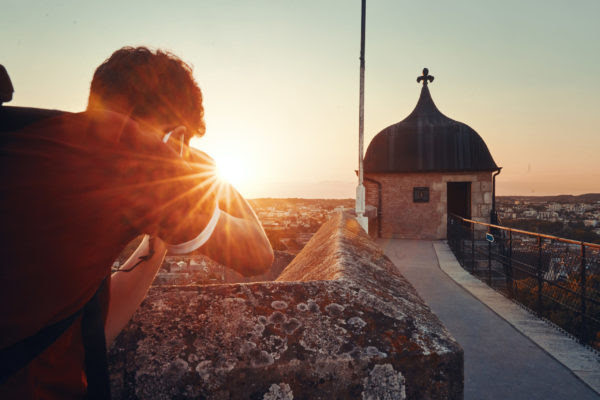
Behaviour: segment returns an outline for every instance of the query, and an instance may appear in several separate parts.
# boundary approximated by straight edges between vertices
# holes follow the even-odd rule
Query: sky
[[[358,125],[360,25],[360,0],[147,1],[56,1],[0,0],[0,63],[7,68],[16,91],[11,105],[82,111],[85,107],[93,70],[115,50],[126,45],[168,49],[193,66],[194,75],[204,93],[207,134],[193,144],[212,155],[224,170],[234,170],[231,180],[246,197],[354,197],[358,159]],[[380,130],[405,118],[413,110],[421,90],[415,79],[426,66],[435,78],[429,89],[438,108],[448,117],[466,123],[481,135],[502,172],[497,179],[497,195],[543,195],[600,192],[600,7],[600,1],[509,1],[468,0],[412,2],[395,0],[367,0],[365,104],[365,147]]]

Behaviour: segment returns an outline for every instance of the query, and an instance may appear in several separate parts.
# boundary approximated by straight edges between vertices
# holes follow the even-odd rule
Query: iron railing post
[[[546,312],[560,306],[560,312],[567,311],[569,320],[560,325],[576,336],[584,343],[588,343],[597,335],[595,316],[587,314],[587,303],[597,304],[594,297],[587,298],[588,269],[596,266],[595,252],[600,246],[595,244],[578,241],[483,223],[459,217],[453,215],[448,221],[448,239],[453,251],[464,269],[473,273],[476,268],[475,245],[475,225],[486,226],[490,229],[498,229],[503,232],[498,237],[496,260],[501,263],[504,270],[507,296],[518,301],[521,294],[525,295],[520,304],[533,308],[540,317]],[[580,275],[571,269],[565,278],[566,262],[571,267],[575,257],[571,245],[580,245]],[[489,286],[493,285],[492,269],[493,243],[488,242],[488,258],[487,279]],[[564,248],[565,254],[559,254],[556,260],[553,256],[553,244],[555,240],[561,243],[569,243]],[[517,240],[517,256],[513,269],[513,236],[516,233],[530,239],[523,241]],[[533,256],[534,246],[528,241],[532,238],[537,238],[537,263]],[[467,240],[471,239],[471,253],[470,262],[467,262]],[[515,268],[517,273],[517,278],[526,278],[521,285],[515,282]],[[551,241],[546,246],[547,255],[544,255],[544,239]],[[548,258],[558,270],[549,271],[550,264]],[[535,273],[537,284],[531,285],[532,279]],[[533,291],[537,285],[537,297],[533,298]],[[590,256],[587,248],[594,249]],[[484,251],[481,247],[480,255],[484,256]],[[577,314],[581,315],[581,320],[577,321]],[[546,275],[551,272],[555,272],[554,276]],[[588,260],[591,256],[591,262],[588,267]],[[549,291],[544,293],[545,285]],[[580,305],[575,304],[579,299]]]
[[[453,250],[451,240],[451,234],[452,236],[450,229],[450,218],[451,218],[450,214],[447,214],[446,234],[449,247]]]
[[[465,244],[464,245],[465,240],[464,229],[464,220],[460,225],[460,236],[459,234],[460,242],[460,252],[461,258],[460,263],[465,269],[466,267],[465,262],[465,258],[464,256],[465,252],[464,248]]]
[[[538,257],[536,269],[537,287],[538,291],[537,296],[537,313],[541,316],[543,311],[542,302],[542,291],[543,287],[542,272],[542,238],[538,235]]]
[[[471,222],[471,245],[472,243],[471,250],[471,272],[475,272],[475,232],[474,234],[475,228],[475,224]]]
[[[512,261],[513,251],[513,247],[512,230],[509,230],[509,248],[508,267],[507,280],[508,280],[507,284],[509,292],[509,297],[512,298],[514,297],[513,278]]]
[[[488,242],[488,284],[491,288],[492,284],[491,269],[491,254],[492,244],[489,240]]]
[[[586,306],[586,282],[587,278],[586,265],[586,255],[585,246],[583,242],[581,244],[581,327],[580,338],[583,342],[587,342],[587,338],[586,313],[587,313]]]

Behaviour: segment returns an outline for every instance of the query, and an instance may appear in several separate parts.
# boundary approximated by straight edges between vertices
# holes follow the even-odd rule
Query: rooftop
[[[364,172],[371,173],[421,172],[446,171],[493,171],[498,169],[485,143],[478,133],[466,124],[448,118],[438,110],[431,96],[428,86],[428,82],[432,82],[433,78],[425,67],[422,76],[417,78],[417,82],[422,82],[421,94],[413,111],[403,120],[384,129],[373,138],[367,149],[364,161]]]

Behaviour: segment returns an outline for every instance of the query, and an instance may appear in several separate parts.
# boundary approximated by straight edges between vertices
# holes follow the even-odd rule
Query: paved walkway
[[[401,272],[413,285],[431,308],[438,316],[464,349],[465,359],[465,400],[503,399],[546,400],[560,399],[575,400],[600,399],[600,396],[580,380],[569,370],[459,285],[441,270],[431,241],[407,240],[380,240],[379,244]]]

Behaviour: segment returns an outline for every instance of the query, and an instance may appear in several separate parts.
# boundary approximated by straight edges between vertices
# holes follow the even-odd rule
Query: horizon
[[[142,2],[83,4],[71,0],[57,5],[32,1],[8,1],[0,15],[3,37],[1,62],[9,72],[15,89],[14,100],[6,105],[51,108],[76,111],[84,110],[93,70],[116,49],[126,45],[142,45],[169,50],[194,66],[194,75],[204,93],[207,135],[193,144],[213,156],[222,167],[237,170],[239,182],[233,182],[245,197],[354,198],[358,147],[358,104],[360,17],[360,2],[260,2],[227,1],[216,4]],[[497,179],[497,196],[541,196],[600,192],[600,164],[597,159],[600,98],[600,53],[592,51],[600,39],[600,27],[595,19],[600,13],[600,2],[590,0],[567,5],[559,2],[481,2],[465,0],[452,3],[430,2],[424,14],[422,4],[389,1],[367,3],[366,21],[365,150],[376,133],[408,116],[417,101],[421,86],[414,81],[425,66],[436,79],[430,86],[432,97],[442,114],[471,126],[483,138],[497,164],[504,168]]]
[[[350,200],[353,201],[356,199],[353,197],[338,198],[316,197],[256,197],[247,199],[251,201],[262,200],[321,200],[346,201]],[[585,193],[577,195],[568,194],[564,194],[552,195],[498,195],[495,197],[525,197],[529,198],[534,197],[566,197],[564,196],[578,197],[594,195],[600,196],[600,193]]]

